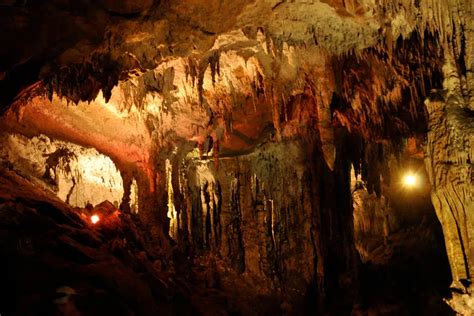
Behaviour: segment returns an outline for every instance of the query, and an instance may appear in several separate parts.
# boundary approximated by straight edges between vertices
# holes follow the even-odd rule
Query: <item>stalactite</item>
[[[188,81],[189,76],[191,79],[192,87],[195,87],[195,82],[198,75],[198,67],[197,67],[195,59],[193,57],[189,57],[187,60],[185,71],[186,81]]]
[[[229,201],[230,221],[225,232],[228,243],[227,248],[228,252],[223,254],[228,256],[232,264],[239,273],[243,273],[245,270],[245,251],[242,234],[242,214],[241,205],[239,176],[237,173],[236,177],[231,180],[230,184]]]
[[[119,206],[119,209],[126,213],[130,213],[131,211],[131,202],[132,178],[129,172],[120,170],[120,173],[122,178],[124,191],[124,196],[123,194],[122,200]],[[135,183],[136,185],[136,180]]]
[[[204,105],[204,79],[206,70],[208,66],[208,61],[206,60],[201,60],[199,63],[197,77],[197,89],[199,104],[202,108]]]
[[[218,139],[213,142],[213,152],[214,166],[215,170],[218,170],[219,168],[219,139]]]
[[[173,171],[172,164],[169,159],[166,159],[166,163],[165,167],[166,169],[167,195],[167,216],[169,219],[170,224],[169,225],[169,231],[170,237],[177,241],[179,238],[179,213],[174,204],[174,191],[172,178],[173,176]]]
[[[216,73],[219,77],[220,75],[220,70],[219,55],[219,51],[217,50],[213,52],[213,53],[209,58],[209,63],[211,70],[211,76],[213,85],[215,85],[215,81]]]
[[[317,111],[318,127],[321,143],[324,158],[329,168],[332,170],[334,169],[334,163],[336,155],[336,149],[334,143],[334,134],[332,118],[332,112],[330,106],[331,101],[328,99],[328,95],[331,95],[330,91],[325,91],[324,94],[327,97],[324,97],[320,90],[317,97],[316,106]],[[320,89],[328,89],[326,87],[322,88]]]
[[[135,178],[133,178],[130,185],[129,200],[129,204],[130,212],[133,214],[137,214],[139,211],[140,205],[139,207],[138,198],[139,194],[138,190],[138,186],[137,182]],[[125,197],[125,192],[124,195]]]
[[[280,113],[281,103],[280,105],[281,100],[279,91],[274,86],[272,89],[271,96],[272,112],[273,124],[275,128],[276,132],[276,135],[277,139],[281,139],[281,130]]]
[[[338,215],[322,215],[335,206],[331,204],[323,205],[320,199],[326,194],[333,194],[332,186],[326,188],[326,193],[322,192],[324,186],[316,183],[321,176],[325,177],[333,173],[326,166],[319,147],[319,153],[308,158],[303,153],[303,144],[290,142],[285,144],[269,143],[254,153],[233,158],[219,158],[219,169],[213,168],[213,162],[207,159],[191,158],[183,161],[179,182],[175,182],[188,206],[188,222],[186,226],[195,248],[204,250],[203,255],[217,256],[243,278],[257,278],[259,290],[268,289],[277,293],[292,293],[305,290],[316,279],[320,290],[317,294],[321,299],[327,293],[336,293],[334,289],[328,287],[326,271],[332,271],[327,266],[335,260],[325,244],[330,239],[337,239],[340,234],[340,226],[346,220],[338,219]],[[311,171],[299,163],[295,166],[294,161],[304,161],[308,159],[316,159],[319,167]],[[319,226],[315,227],[312,221],[321,216]],[[347,250],[337,250],[340,255]],[[331,224],[331,230],[323,227]],[[311,189],[315,184],[319,189]],[[224,280],[229,276],[221,275]]]
[[[182,226],[182,230],[185,238],[184,242],[186,246],[193,244],[194,237],[193,220],[193,203],[190,188],[189,179],[187,176],[186,169],[187,165],[182,161],[178,161],[178,175],[179,191],[181,195],[182,201],[182,207],[180,211],[182,215],[181,220]]]

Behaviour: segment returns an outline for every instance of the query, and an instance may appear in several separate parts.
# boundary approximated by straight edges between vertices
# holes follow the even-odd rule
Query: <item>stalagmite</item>
[[[443,68],[445,76],[443,92],[431,100],[427,99],[425,103],[429,116],[429,126],[426,162],[433,188],[432,197],[433,203],[443,228],[448,256],[450,262],[453,281],[452,287],[461,291],[461,295],[455,293],[450,303],[453,308],[460,313],[468,313],[472,310],[471,281],[474,271],[474,251],[472,239],[474,223],[473,213],[474,207],[474,185],[472,160],[474,144],[474,119],[465,108],[465,103],[470,101],[462,97],[459,76],[454,68],[453,59],[448,57]]]

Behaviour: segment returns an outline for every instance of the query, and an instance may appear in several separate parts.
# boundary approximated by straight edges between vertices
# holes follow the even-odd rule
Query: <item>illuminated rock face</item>
[[[335,304],[341,312],[350,310],[357,281],[355,248],[351,242],[353,232],[351,206],[349,202],[349,183],[340,182],[347,174],[349,168],[339,158],[335,160],[336,172],[331,171],[318,150],[314,153],[309,145],[299,141],[292,142],[270,143],[260,146],[250,154],[233,157],[222,157],[215,164],[211,155],[210,159],[188,156],[172,174],[179,186],[174,188],[174,205],[177,215],[178,236],[174,235],[176,240],[184,246],[192,247],[206,258],[218,258],[217,274],[224,292],[235,293],[232,299],[241,300],[244,313],[271,311],[271,306],[257,302],[254,294],[249,296],[244,293],[257,293],[269,299],[284,301],[292,313],[304,312],[306,305],[301,293],[312,293],[308,290],[316,285],[318,290],[314,292],[314,300],[308,303],[315,311],[324,309],[325,305]],[[344,297],[336,296],[339,290],[347,291]],[[338,246],[330,247],[336,240],[340,241]],[[330,280],[336,280],[339,285],[329,284]]]
[[[473,214],[474,206],[474,172],[472,160],[474,156],[474,118],[472,114],[473,103],[466,94],[462,92],[463,85],[457,72],[453,67],[452,61],[448,58],[444,67],[445,78],[443,91],[436,96],[426,101],[426,106],[429,113],[429,126],[426,163],[432,185],[432,200],[443,229],[453,280],[453,287],[460,290],[462,294],[455,293],[449,304],[458,312],[464,314],[471,313],[474,305],[472,297],[472,281],[474,270],[473,226],[474,222]]]
[[[110,158],[99,153],[94,149],[88,149],[66,142],[50,139],[43,135],[30,139],[17,135],[2,134],[1,164],[5,166],[11,166],[21,174],[31,179],[41,186],[54,192],[63,201],[73,206],[84,207],[88,204],[96,205],[103,201],[108,200],[118,206],[122,200],[124,190],[121,175]]]
[[[380,189],[380,193],[373,192],[369,193],[366,182],[362,180],[362,175],[356,175],[353,168],[351,174],[351,188],[354,211],[354,224],[356,245],[364,261],[375,260],[369,256],[375,250],[374,246],[378,247],[384,243],[386,247],[390,242],[390,235],[409,230],[432,230],[432,236],[436,235],[439,229],[435,212],[432,206],[430,186],[428,177],[423,160],[422,141],[412,140],[418,149],[415,153],[409,151],[409,144],[407,144],[401,156],[397,158],[392,154],[386,154],[387,163],[382,172]],[[414,178],[414,183],[410,180],[407,185],[407,175]],[[412,241],[406,240],[407,245]]]

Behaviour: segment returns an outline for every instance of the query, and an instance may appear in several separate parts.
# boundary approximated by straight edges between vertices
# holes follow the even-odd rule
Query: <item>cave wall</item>
[[[431,202],[431,190],[428,175],[424,164],[423,139],[408,138],[405,143],[404,148],[398,157],[385,148],[387,153],[383,155],[380,179],[380,191],[369,192],[366,181],[362,180],[362,174],[356,174],[354,169],[351,170],[351,189],[354,206],[354,216],[356,237],[356,243],[365,237],[376,238],[383,243],[383,238],[391,233],[417,226],[424,222],[428,226],[438,221]],[[412,187],[404,182],[406,175],[413,175],[416,179]]]
[[[443,91],[434,91],[432,96],[426,100],[426,106],[430,117],[427,147],[426,164],[432,186],[432,201],[443,228],[453,281],[452,287],[456,289],[461,293],[455,293],[451,304],[455,310],[461,313],[469,313],[472,308],[471,285],[471,278],[473,271],[474,254],[472,247],[473,222],[471,217],[474,209],[474,172],[472,163],[474,139],[474,124],[472,96],[464,90],[472,85],[472,81],[462,82],[467,79],[455,69],[453,60],[448,57],[443,68],[445,76],[444,87]]]
[[[57,140],[51,140],[45,134],[31,139],[18,134],[1,133],[0,137],[2,146],[0,150],[0,163],[3,167],[12,168],[21,175],[35,181],[37,185],[53,192],[63,201],[75,207],[84,207],[89,204],[96,205],[107,199],[118,207],[122,200],[124,192],[121,174],[110,158],[101,154],[92,148],[85,148],[75,144]]]
[[[169,171],[168,192],[173,191],[173,197],[168,202],[168,215],[170,223],[170,236],[182,247],[188,249],[202,260],[209,258],[218,262],[216,269],[220,285],[224,291],[232,293],[229,297],[242,301],[248,312],[272,312],[267,301],[286,302],[280,307],[284,311],[295,313],[310,309],[323,311],[328,308],[349,311],[357,291],[357,259],[353,242],[352,209],[348,179],[348,163],[342,156],[337,158],[334,172],[328,168],[321,149],[303,141],[294,141],[268,142],[257,147],[251,154],[216,158],[210,156],[189,155],[182,160],[168,165],[174,167]],[[263,299],[264,303],[257,309],[255,299]],[[306,306],[308,297],[311,306]],[[340,146],[344,141],[341,135]]]
[[[296,144],[272,144],[258,149],[251,154],[237,157],[221,158],[215,166],[212,160],[187,160],[181,170],[184,190],[181,194],[190,208],[181,210],[186,212],[190,226],[185,225],[183,233],[188,236],[192,248],[203,251],[210,251],[224,260],[225,264],[248,282],[248,287],[253,286],[257,293],[276,292],[280,289],[287,291],[286,295],[298,297],[298,292],[305,292],[314,279],[316,253],[314,248],[312,232],[313,213],[309,194],[304,189],[308,184],[304,184],[304,166],[301,161],[301,148]],[[233,286],[231,280],[224,280],[226,288]]]

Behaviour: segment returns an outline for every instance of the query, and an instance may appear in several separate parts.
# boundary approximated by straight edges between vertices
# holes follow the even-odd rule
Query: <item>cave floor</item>
[[[450,297],[449,286],[451,282],[449,267],[446,256],[441,232],[435,230],[441,227],[427,227],[427,223],[421,223],[400,230],[390,234],[386,242],[379,238],[368,238],[363,241],[371,252],[368,254],[369,260],[362,264],[361,275],[361,309],[365,315],[456,315],[452,310],[442,299]]]

